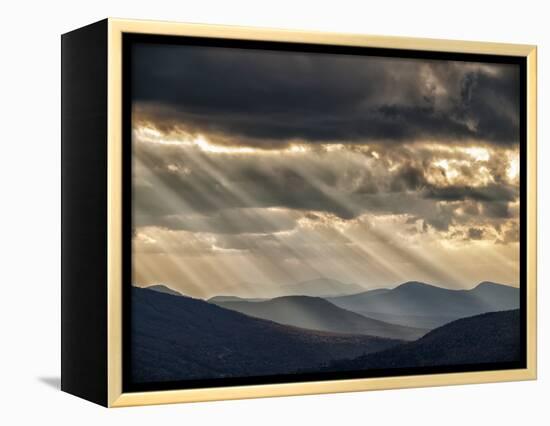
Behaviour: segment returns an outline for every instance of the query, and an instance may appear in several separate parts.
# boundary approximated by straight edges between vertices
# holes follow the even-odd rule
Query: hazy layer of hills
[[[183,296],[176,296],[150,289],[132,288],[132,374],[134,382],[142,382],[288,374],[308,368],[321,368],[333,360],[351,358],[388,348],[402,342],[393,340],[361,335],[338,334],[297,328],[255,318],[202,301]]]
[[[484,282],[469,290],[452,290],[438,287],[418,282],[407,282],[393,289],[383,289],[364,292],[352,295],[331,298],[327,299],[335,305],[369,317],[397,324],[423,328],[435,328],[456,319],[476,315],[480,313],[516,309],[519,307],[519,289],[489,282]]]
[[[288,295],[297,295],[317,297],[335,297],[337,296],[353,294],[365,291],[365,288],[359,285],[351,283],[343,283],[337,280],[325,278],[320,278],[282,286],[280,291],[281,296]]]
[[[520,360],[521,355],[520,324],[520,317],[519,310],[488,313],[457,320],[432,331],[417,341],[403,344],[380,352],[359,357],[353,360],[335,362],[328,368],[332,370],[350,370],[379,369],[469,364],[511,362]]]
[[[427,330],[391,324],[364,316],[338,307],[322,298],[306,296],[286,296],[263,301],[217,301],[213,299],[208,300],[225,308],[240,312],[255,317],[270,320],[278,323],[305,328],[339,333],[360,334],[397,339],[414,340],[425,334]]]
[[[351,283],[344,283],[340,281],[328,278],[321,277],[316,279],[282,285],[276,288],[269,290],[260,285],[256,285],[249,282],[243,282],[232,287],[239,288],[244,292],[240,294],[232,294],[229,290],[226,294],[223,290],[220,294],[209,299],[209,301],[213,299],[216,301],[255,300],[266,300],[277,297],[297,295],[328,298],[354,294],[363,292],[367,289],[357,284]],[[257,288],[263,288],[264,293],[252,296]]]
[[[484,282],[469,290],[452,290],[417,282],[408,282],[391,289],[378,289],[340,296],[313,297],[302,294],[314,291],[315,286],[319,284],[319,291],[342,291],[355,289],[354,285],[344,284],[335,280],[319,279],[296,284],[292,286],[286,286],[287,290],[295,289],[296,295],[268,298],[246,298],[229,295],[222,295],[211,298],[208,302],[256,317],[294,326],[343,333],[356,333],[409,340],[418,338],[429,330],[458,319],[483,313],[515,309],[519,308],[519,288],[488,282]],[[163,285],[148,286],[149,289],[174,295],[182,294]]]

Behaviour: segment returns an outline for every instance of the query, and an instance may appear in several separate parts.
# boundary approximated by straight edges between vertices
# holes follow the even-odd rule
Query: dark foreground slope
[[[488,313],[457,320],[432,331],[417,341],[403,344],[377,353],[359,357],[353,360],[336,362],[331,365],[330,369],[345,370],[381,369],[407,367],[439,366],[467,364],[511,362],[520,360],[521,349],[520,338],[520,319],[519,310]]]
[[[132,380],[137,383],[143,382],[269,375],[321,368],[334,360],[354,358],[372,352],[386,349],[402,342],[393,340],[366,336],[344,335],[300,329],[250,317],[203,301],[181,296],[174,296],[146,289],[132,288],[132,321],[131,328],[132,360]]]
[[[259,302],[237,301],[229,301],[213,302],[220,306],[252,316],[273,321],[278,323],[297,327],[338,333],[361,334],[395,339],[410,340],[415,340],[426,334],[427,330],[391,324],[366,317],[357,313],[338,307],[322,298],[305,296],[287,296]]]

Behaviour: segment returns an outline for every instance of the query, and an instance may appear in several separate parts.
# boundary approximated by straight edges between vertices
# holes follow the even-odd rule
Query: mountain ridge
[[[234,310],[253,317],[270,320],[282,324],[310,329],[341,333],[360,334],[396,339],[413,340],[418,338],[425,334],[427,330],[386,323],[377,319],[369,318],[351,311],[341,308],[321,297],[301,296],[282,296],[277,298],[256,302],[239,301],[217,302],[212,302],[225,308]]]
[[[270,299],[260,298],[250,298],[228,295],[217,295],[204,300],[210,303],[223,302],[239,302],[243,301],[252,302],[256,302],[260,301],[269,300]]]
[[[157,285],[152,285],[145,287],[141,287],[143,288],[161,293],[168,294],[176,296],[183,296],[183,294],[163,284],[155,284]]]

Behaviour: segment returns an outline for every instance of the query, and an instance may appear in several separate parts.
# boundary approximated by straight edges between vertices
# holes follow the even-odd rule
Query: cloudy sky
[[[134,268],[134,284],[143,285],[163,283],[194,297],[207,297],[219,294],[274,296],[280,286],[321,277],[359,284],[367,288],[390,287],[413,279],[451,288],[469,288],[486,279],[517,286],[519,275],[519,68],[511,65],[188,46],[137,44],[133,47],[132,81]]]

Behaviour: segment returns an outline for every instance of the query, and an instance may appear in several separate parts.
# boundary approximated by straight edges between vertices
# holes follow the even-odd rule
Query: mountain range
[[[341,334],[303,329],[252,317],[197,299],[169,294],[162,291],[134,287],[131,291],[132,303],[131,341],[132,353],[131,365],[132,379],[135,383],[213,378],[258,376],[295,373],[309,368],[320,369],[337,359],[347,359],[386,349],[401,343],[401,341],[361,335]]]
[[[471,290],[449,290],[418,282],[407,282],[393,289],[380,289],[339,297],[284,296],[271,299],[244,299],[233,296],[214,297],[208,301],[190,298],[164,285],[156,285],[149,288],[132,288],[131,359],[132,380],[137,383],[164,381],[279,375],[308,372],[345,371],[519,361],[521,353],[519,302],[519,289],[485,281]],[[405,326],[409,324],[423,325],[431,330]]]
[[[320,297],[300,296],[286,296],[262,301],[231,300],[227,301],[208,300],[219,306],[254,317],[270,320],[278,323],[297,327],[338,333],[359,334],[396,339],[409,340],[415,340],[424,335],[427,330],[392,324],[374,319],[340,308]]]
[[[326,299],[335,305],[371,318],[396,324],[414,327],[432,329],[457,319],[487,312],[510,310],[519,308],[519,289],[512,287],[490,282],[482,282],[474,288],[469,290],[451,290],[419,282],[408,282],[391,289],[379,289],[351,295],[330,298]]]
[[[342,283],[338,281],[323,278],[285,286],[281,292],[293,294],[272,298],[247,298],[230,295],[222,295],[209,298],[208,302],[252,316],[270,320],[284,324],[333,332],[366,334],[408,340],[413,340],[433,329],[457,319],[489,312],[515,309],[519,308],[519,288],[484,281],[470,290],[452,290],[414,281],[404,283],[392,289],[378,289],[337,296],[308,296],[301,293],[328,292],[346,292],[358,288],[354,285]],[[155,285],[146,288],[172,295],[182,294],[164,285]]]

